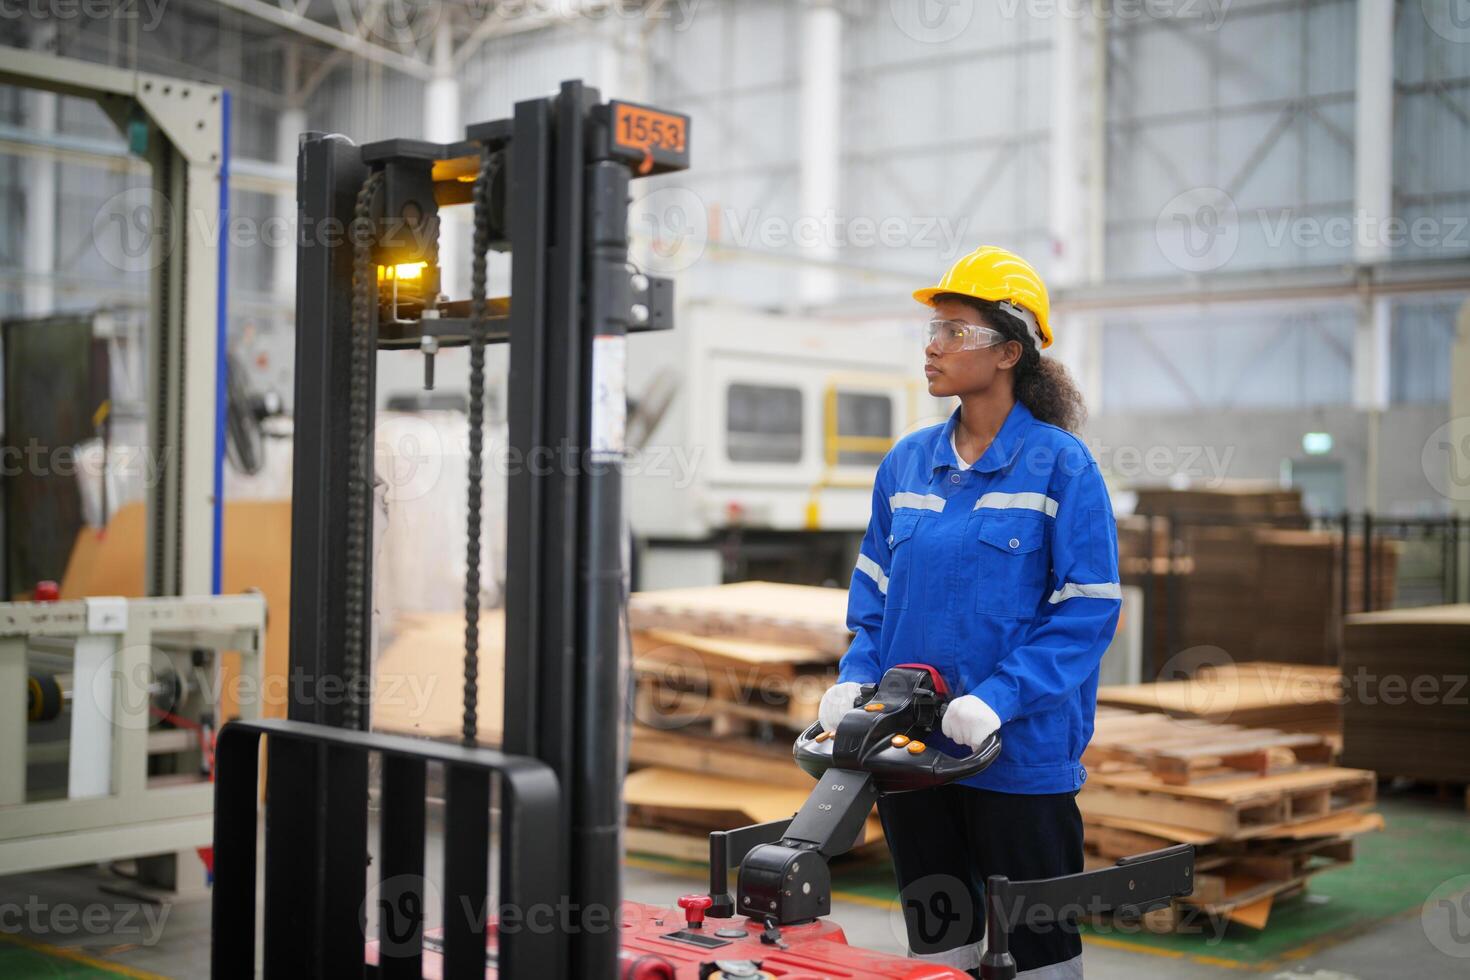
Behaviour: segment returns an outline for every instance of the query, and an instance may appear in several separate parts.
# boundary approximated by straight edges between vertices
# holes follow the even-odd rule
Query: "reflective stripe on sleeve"
[[[1044,513],[1048,516],[1055,517],[1059,506],[1058,501],[1043,494],[1034,492],[1007,493],[1003,492],[990,492],[981,496],[974,509],[988,508],[1003,509],[1026,509]]]
[[[886,595],[888,584],[888,578],[879,564],[865,554],[859,553],[855,567],[874,581],[880,593]]]
[[[941,513],[945,507],[946,499],[936,494],[925,494],[904,491],[895,493],[890,496],[890,509],[895,510],[904,508],[928,510]]]
[[[1122,600],[1121,588],[1119,583],[1091,583],[1083,584],[1068,582],[1060,589],[1053,592],[1048,601],[1052,604],[1056,604],[1073,597],[1083,597],[1105,599]]]

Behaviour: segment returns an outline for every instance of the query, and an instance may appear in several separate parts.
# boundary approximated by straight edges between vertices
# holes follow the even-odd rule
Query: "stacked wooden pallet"
[[[1435,782],[1470,783],[1470,651],[1470,605],[1464,604],[1359,614],[1349,618],[1345,631],[1344,673],[1346,700],[1344,708],[1344,759],[1383,774]]]
[[[1341,727],[1342,675],[1338,668],[1265,662],[1248,662],[1237,664],[1203,665],[1192,678],[1139,685],[1106,686],[1098,689],[1098,705],[1161,713],[1177,718],[1318,733],[1335,738]]]
[[[1310,875],[1352,860],[1353,837],[1382,826],[1380,816],[1368,812],[1376,797],[1374,773],[1329,765],[1334,749],[1322,736],[1139,713],[1100,707],[1094,737],[1086,753],[1090,776],[1079,797],[1090,855],[1099,863],[1177,843],[1191,843],[1197,848],[1196,891],[1150,925],[1170,927],[1195,913],[1217,916],[1259,928],[1264,926],[1274,900],[1301,891]]]
[[[811,788],[811,779],[795,766],[791,754],[792,737],[815,720],[820,697],[835,679],[836,663],[849,644],[845,590],[749,581],[725,586],[639,593],[632,598],[629,609],[637,689],[630,761],[636,769],[623,788],[629,808],[628,847],[670,856],[703,859],[708,832],[788,816],[798,808]],[[882,842],[875,817],[866,840]]]

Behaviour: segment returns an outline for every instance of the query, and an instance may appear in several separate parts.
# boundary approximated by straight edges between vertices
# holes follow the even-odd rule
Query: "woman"
[[[865,683],[876,682],[889,666],[920,662],[939,669],[954,696],[943,719],[941,748],[963,755],[999,729],[1003,751],[988,770],[958,784],[880,799],[879,809],[897,875],[912,953],[973,972],[978,966],[984,927],[982,883],[992,873],[1023,881],[1083,871],[1083,824],[1074,797],[1087,776],[1079,760],[1092,732],[1099,662],[1115,630],[1121,604],[1113,513],[1097,464],[1075,434],[1085,409],[1066,368],[1039,353],[1052,342],[1046,287],[1029,263],[1001,248],[983,247],[957,261],[937,286],[913,293],[932,309],[924,367],[931,396],[959,398],[959,406],[946,422],[900,439],[877,468],[871,517],[850,587],[848,625],[856,635],[819,710],[824,729],[834,729]],[[1010,946],[1023,977],[1081,977],[1081,942],[1074,930],[1016,928]]]

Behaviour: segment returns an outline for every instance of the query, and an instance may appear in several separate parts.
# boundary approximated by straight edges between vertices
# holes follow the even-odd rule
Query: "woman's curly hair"
[[[1087,412],[1083,397],[1069,371],[1058,360],[1042,357],[1022,320],[1005,311],[998,303],[952,293],[945,293],[935,297],[935,301],[954,300],[974,309],[980,316],[984,324],[998,331],[1004,338],[1020,342],[1023,353],[1015,367],[1014,390],[1016,398],[1029,409],[1035,418],[1071,432],[1077,432],[1085,421]]]

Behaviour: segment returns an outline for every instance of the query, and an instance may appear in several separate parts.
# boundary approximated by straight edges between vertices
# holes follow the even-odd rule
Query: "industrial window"
[[[802,453],[802,392],[798,388],[736,383],[727,388],[727,414],[726,449],[729,460],[736,462],[788,463],[800,462]]]
[[[838,391],[836,399],[836,460],[839,465],[876,465],[881,461],[890,445],[893,435],[893,402],[889,395]]]

